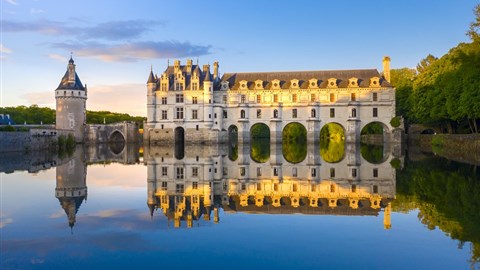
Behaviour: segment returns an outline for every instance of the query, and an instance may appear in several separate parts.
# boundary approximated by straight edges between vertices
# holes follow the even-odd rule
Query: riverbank
[[[409,140],[409,148],[415,147],[419,147],[422,152],[430,152],[454,161],[476,165],[480,165],[480,134],[437,134],[433,135],[421,135],[415,140]]]

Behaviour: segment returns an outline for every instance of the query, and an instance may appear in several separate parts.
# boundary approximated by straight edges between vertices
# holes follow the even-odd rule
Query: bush
[[[76,143],[75,140],[74,136],[72,134],[68,134],[66,141],[66,148],[68,149],[72,149],[74,148]]]
[[[391,126],[395,128],[399,127],[401,123],[400,119],[401,121],[400,117],[397,116],[397,117],[392,118],[390,122]]]
[[[13,126],[7,125],[9,126],[1,127],[0,126],[0,131],[13,132],[17,131],[16,130]]]
[[[401,163],[400,159],[396,158],[395,158],[391,160],[390,165],[395,169],[400,169],[401,167]]]

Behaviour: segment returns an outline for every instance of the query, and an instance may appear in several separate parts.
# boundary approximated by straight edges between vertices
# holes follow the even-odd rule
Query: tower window
[[[330,177],[333,178],[335,177],[335,168],[330,168]]]

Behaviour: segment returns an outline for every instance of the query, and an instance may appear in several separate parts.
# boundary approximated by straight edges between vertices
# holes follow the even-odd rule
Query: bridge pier
[[[361,133],[360,126],[360,121],[356,119],[348,119],[345,133],[345,139],[346,143],[350,143],[355,144],[358,142],[360,142],[360,131]]]

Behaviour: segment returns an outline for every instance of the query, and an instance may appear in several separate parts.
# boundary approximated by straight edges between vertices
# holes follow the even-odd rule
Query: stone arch
[[[260,163],[264,163],[268,161],[270,157],[270,129],[267,124],[261,123],[255,123],[250,129],[250,144],[251,146],[250,151],[250,155],[253,161]]]
[[[380,121],[370,121],[372,122],[362,123],[360,131],[360,134],[363,136],[363,140],[365,140],[365,136],[364,135],[375,135],[379,135],[376,137],[382,136],[382,140],[384,143],[390,140],[390,137],[391,131],[388,124],[384,123]],[[371,136],[369,137],[373,138],[376,136]],[[377,138],[373,140],[379,140],[379,138]]]
[[[117,130],[116,130],[112,132],[109,137],[108,140],[109,143],[121,143],[121,142],[125,143],[125,137],[121,131]]]
[[[331,122],[324,124],[320,131],[320,154],[323,160],[328,163],[336,163],[340,162],[344,159],[346,151],[345,142],[346,135],[346,131],[345,127],[341,124],[337,122]]]
[[[361,144],[360,148],[361,156],[368,162],[372,164],[380,164],[385,162],[389,157],[389,151],[388,143],[390,140],[390,130],[387,124],[379,121],[372,121],[362,126],[361,133]]]
[[[174,131],[174,142],[177,143],[184,143],[185,137],[185,131],[183,127],[176,127]]]
[[[306,159],[307,151],[307,130],[303,124],[296,122],[291,122],[284,127],[282,131],[282,154],[284,158],[287,162],[295,164],[301,162]]]
[[[176,129],[175,127],[174,136],[175,146],[174,153],[175,157],[177,160],[181,160],[184,158],[185,152],[185,131],[183,127],[177,127]]]

